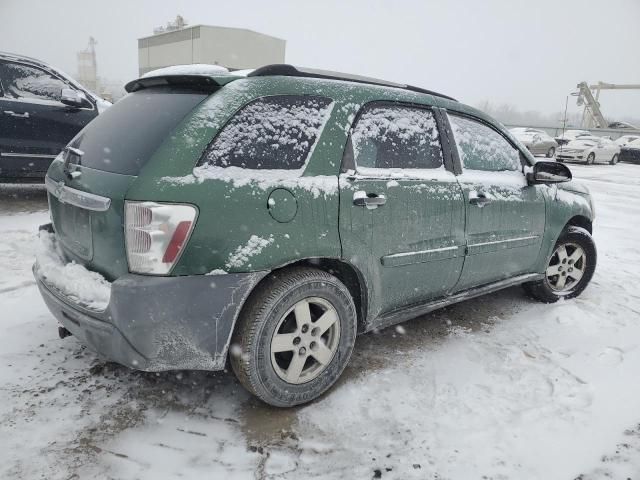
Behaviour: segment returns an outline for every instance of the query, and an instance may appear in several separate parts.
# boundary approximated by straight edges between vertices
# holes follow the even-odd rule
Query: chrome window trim
[[[112,200],[109,198],[79,190],[67,186],[62,182],[56,182],[47,176],[45,179],[45,185],[48,192],[62,203],[68,204],[88,210],[100,212],[108,210]]]

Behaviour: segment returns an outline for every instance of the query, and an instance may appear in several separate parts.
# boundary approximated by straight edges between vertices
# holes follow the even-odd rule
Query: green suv
[[[596,249],[591,236],[594,208],[587,189],[571,181],[571,172],[564,164],[536,160],[498,121],[449,97],[408,85],[273,64],[242,75],[218,70],[165,70],[128,83],[128,95],[84,128],[51,165],[46,178],[52,223],[41,227],[41,243],[34,271],[43,299],[61,324],[60,337],[71,334],[105,358],[139,370],[156,371],[180,369],[223,370],[228,361],[242,384],[266,403],[289,407],[316,399],[337,380],[351,356],[356,334],[386,327],[456,302],[521,283],[530,295],[546,303],[579,295],[591,280],[596,264]]]

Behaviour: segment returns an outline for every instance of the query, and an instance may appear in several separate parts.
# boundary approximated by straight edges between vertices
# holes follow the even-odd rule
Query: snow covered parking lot
[[[38,224],[47,222],[46,200],[42,191],[32,187],[0,186],[0,460],[0,478],[92,478],[285,478],[591,479],[640,477],[640,254],[640,165],[594,166],[570,165],[575,177],[587,184],[595,198],[597,217],[593,233],[599,250],[599,263],[592,283],[578,299],[545,306],[528,300],[518,287],[466,302],[359,339],[352,361],[340,382],[318,402],[297,409],[281,410],[268,407],[247,395],[230,373],[175,372],[159,374],[135,372],[104,362],[71,338],[59,340],[55,323],[37,292],[31,273]]]

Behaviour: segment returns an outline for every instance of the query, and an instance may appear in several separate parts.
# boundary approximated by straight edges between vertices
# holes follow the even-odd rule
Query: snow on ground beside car
[[[30,268],[36,245],[36,226],[47,221],[46,213],[0,214],[0,305],[1,311],[0,378],[0,478],[175,478],[282,479],[333,478],[428,478],[575,479],[636,478],[640,473],[640,295],[637,291],[640,225],[634,220],[640,215],[640,166],[621,164],[614,166],[570,166],[576,178],[586,181],[595,198],[597,217],[594,231],[600,260],[592,284],[579,299],[544,305],[527,300],[518,287],[469,301],[358,339],[351,363],[334,389],[312,405],[286,410],[267,407],[248,395],[230,373],[183,372],[141,373],[103,362],[72,338],[58,340],[55,325],[32,282]]]

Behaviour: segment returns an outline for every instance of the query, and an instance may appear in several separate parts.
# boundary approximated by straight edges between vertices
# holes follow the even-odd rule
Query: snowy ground
[[[0,464],[0,478],[50,479],[117,478],[307,479],[312,478],[563,479],[640,478],[640,248],[640,166],[621,164],[614,166],[571,166],[575,176],[585,181],[595,197],[598,216],[594,230],[600,259],[593,283],[579,299],[545,306],[526,299],[518,287],[471,301],[407,322],[402,327],[360,337],[352,363],[337,386],[317,403],[290,411],[270,408],[247,396],[230,373],[175,372],[157,375],[135,372],[101,361],[71,338],[61,340],[33,282],[30,271],[37,226],[47,220],[45,195],[39,188],[0,186]]]

